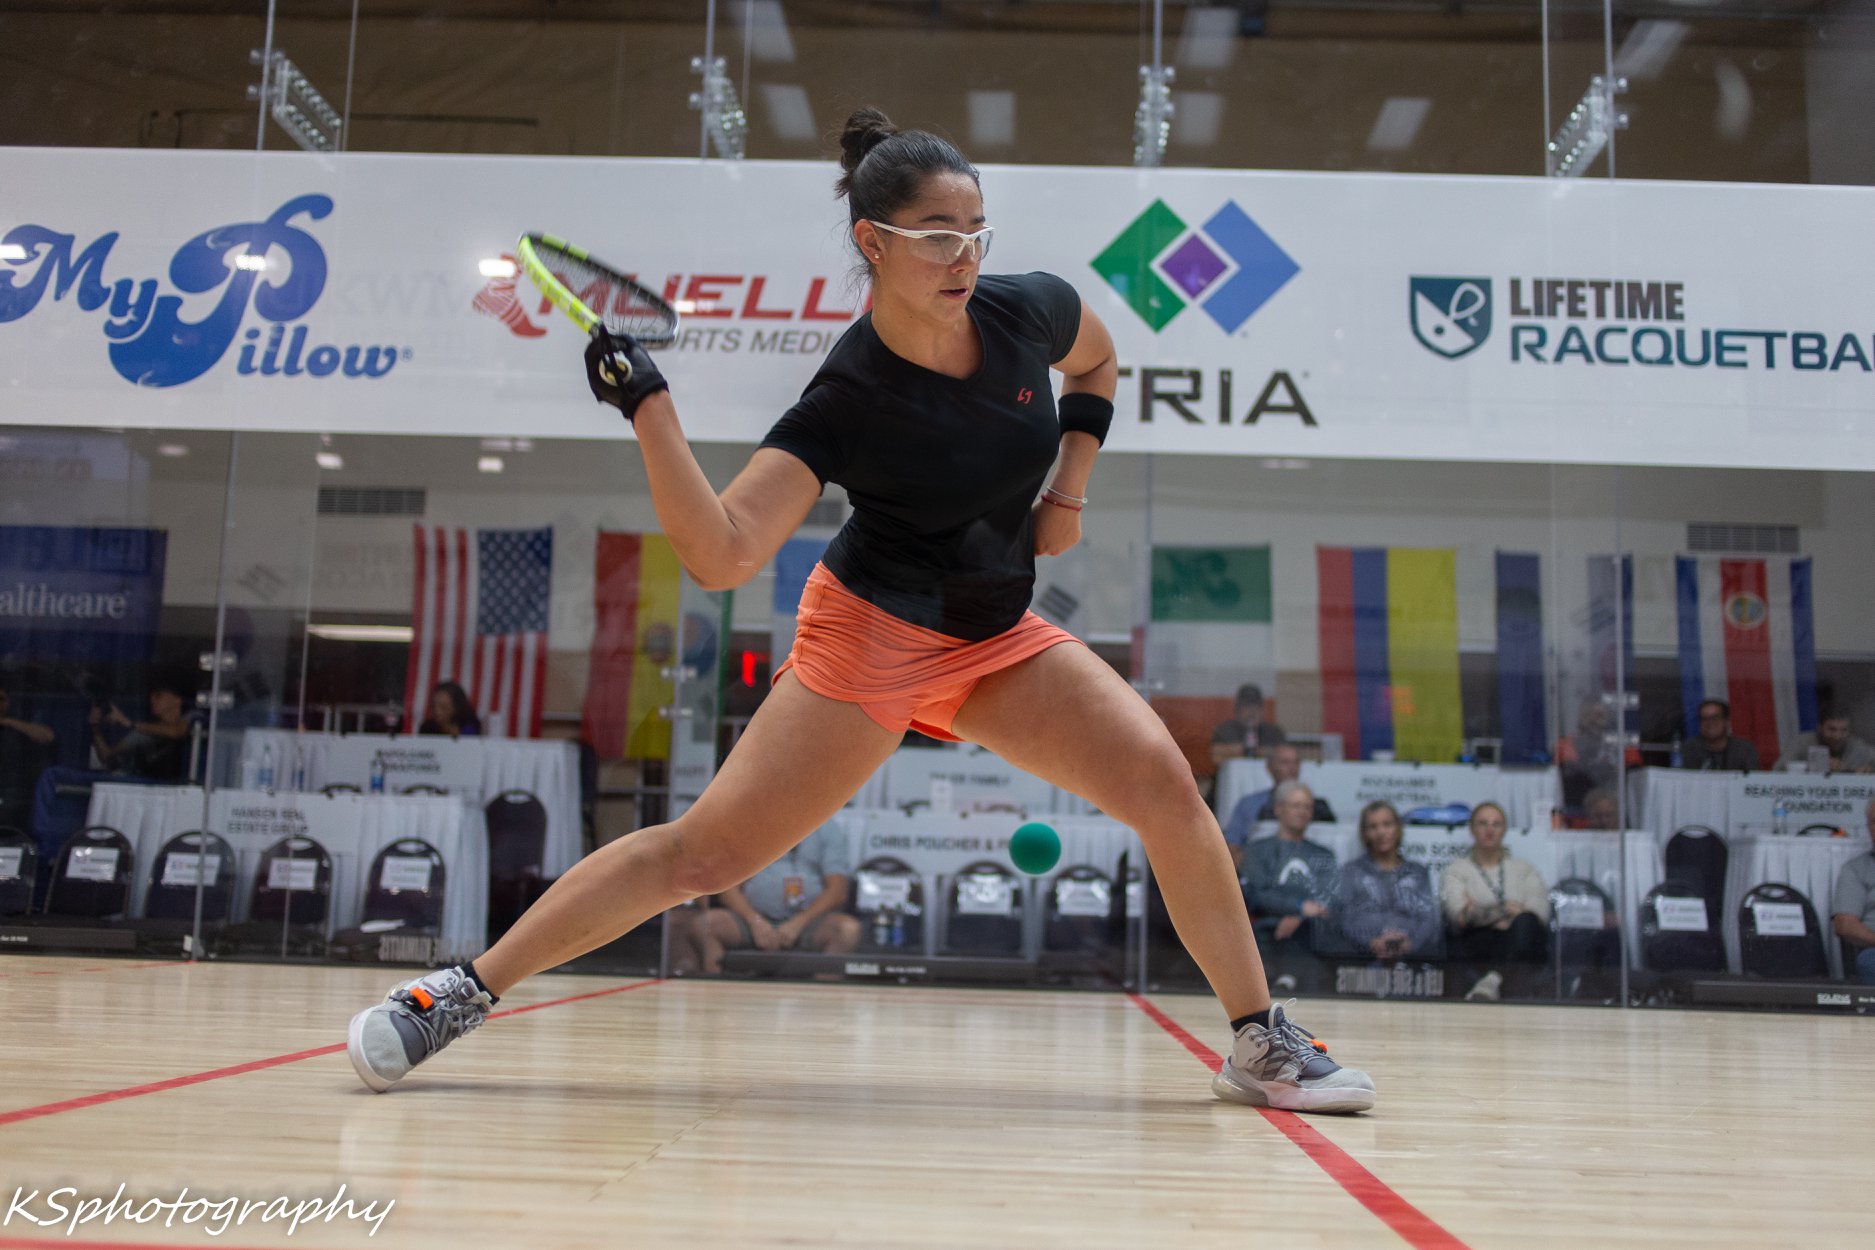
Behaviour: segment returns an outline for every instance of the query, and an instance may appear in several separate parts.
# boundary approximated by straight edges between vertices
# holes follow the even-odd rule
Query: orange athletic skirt
[[[949,729],[955,715],[984,676],[1013,665],[1060,643],[1079,642],[1074,636],[1029,611],[1009,630],[986,640],[971,643],[905,622],[847,590],[823,564],[817,564],[807,580],[797,613],[797,632],[789,656],[775,673],[776,680],[791,667],[807,689],[828,698],[858,704],[869,717],[887,729],[903,733],[908,727],[938,739],[960,741]]]

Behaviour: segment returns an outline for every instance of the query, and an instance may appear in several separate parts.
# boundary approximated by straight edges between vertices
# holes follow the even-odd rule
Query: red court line
[[[1267,1108],[1255,1108],[1348,1193],[1417,1250],[1468,1250],[1464,1243],[1411,1204],[1295,1112]],[[1143,996],[1129,992],[1128,999],[1212,1071],[1220,1071],[1224,1060]]]
[[[0,1127],[16,1123],[239,1075],[345,1051],[345,1043],[326,1046],[151,1083],[0,1113]],[[495,1019],[585,1000],[613,995],[663,983],[661,979],[651,979],[490,1013],[489,1019]]]

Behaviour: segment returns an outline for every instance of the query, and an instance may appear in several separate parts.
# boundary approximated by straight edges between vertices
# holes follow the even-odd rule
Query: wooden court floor
[[[0,960],[0,1250],[59,1246],[684,1247],[1474,1247],[1867,1247],[1875,1197],[1875,1019],[1307,1000],[1296,1016],[1376,1077],[1382,1101],[1368,1116],[1303,1118],[1215,1103],[1203,1057],[1228,1041],[1216,1006],[1196,997],[542,977],[503,999],[499,1018],[381,1097],[359,1086],[342,1051],[346,1018],[393,980],[381,970],[158,964],[19,957]],[[54,1191],[107,1203],[123,1184],[130,1201],[172,1200],[170,1221],[47,1227]],[[211,1210],[187,1202],[243,1202],[249,1220],[210,1236]],[[287,1199],[339,1212],[287,1232]]]

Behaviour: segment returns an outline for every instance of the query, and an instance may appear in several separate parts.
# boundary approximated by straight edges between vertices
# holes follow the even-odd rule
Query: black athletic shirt
[[[918,366],[889,351],[865,314],[840,338],[802,395],[760,444],[785,450],[805,463],[821,481],[844,486],[855,510],[822,559],[844,587],[899,619],[967,641],[985,640],[1015,626],[1030,603],[1034,578],[1031,507],[1058,452],[1061,434],[1048,369],[1071,351],[1080,323],[1080,299],[1071,285],[1051,274],[981,275],[966,308],[982,337],[982,365],[970,379],[956,379]]]

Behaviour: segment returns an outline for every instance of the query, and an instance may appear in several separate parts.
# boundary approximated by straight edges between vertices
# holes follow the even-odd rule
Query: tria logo
[[[1194,301],[1226,334],[1233,334],[1300,270],[1298,265],[1233,201],[1227,201],[1198,228],[1190,227],[1161,200],[1156,200],[1091,262],[1093,268],[1156,334]]]
[[[1416,338],[1426,348],[1443,357],[1455,359],[1473,352],[1487,340],[1491,327],[1491,279],[1478,277],[1411,277],[1409,286],[1411,327]]]
[[[242,375],[377,378],[388,374],[403,353],[395,346],[308,345],[308,326],[286,327],[312,310],[326,287],[327,259],[316,239],[293,223],[295,218],[323,219],[334,210],[330,197],[314,194],[291,199],[264,220],[217,227],[188,241],[175,254],[166,272],[177,293],[165,292],[158,279],[122,277],[107,283],[103,272],[119,233],[106,233],[75,252],[76,236],[29,224],[13,228],[0,242],[0,323],[16,321],[34,311],[49,287],[56,303],[72,292],[81,311],[106,310],[104,329],[111,364],[124,379],[142,386],[170,387],[198,379],[222,360],[238,334],[247,341],[239,351],[235,371]],[[185,315],[184,303],[219,292],[212,306],[194,319]],[[272,329],[241,328],[250,306]]]

